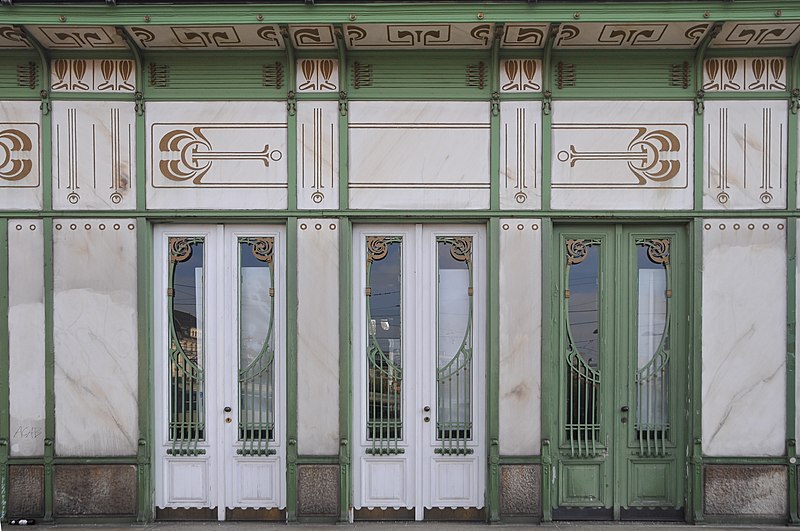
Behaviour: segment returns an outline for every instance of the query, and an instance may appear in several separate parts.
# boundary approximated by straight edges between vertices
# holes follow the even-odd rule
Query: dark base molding
[[[633,507],[629,508],[620,508],[620,521],[682,522],[685,518],[685,512],[684,508],[662,507]],[[552,520],[598,521],[612,521],[614,517],[613,510],[609,508],[560,507],[552,510]]]

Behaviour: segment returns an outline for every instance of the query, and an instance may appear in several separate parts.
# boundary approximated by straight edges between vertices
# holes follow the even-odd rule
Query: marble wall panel
[[[709,219],[704,222],[703,239],[702,342],[702,437],[704,454],[711,456],[779,456],[785,452],[786,400],[786,240],[785,219]]]
[[[287,114],[285,102],[151,102],[147,108],[147,207],[153,209],[285,209],[287,205]]]
[[[338,267],[339,237],[338,220],[324,219],[299,219],[298,226],[297,270],[298,280],[298,331],[297,372],[301,390],[298,394],[298,453],[305,455],[337,455],[339,450],[339,271]]]
[[[551,192],[551,206],[557,209],[601,209],[606,210],[629,209],[641,210],[690,209],[693,203],[692,179],[693,171],[693,108],[691,102],[639,101],[570,101],[553,103]]]
[[[705,131],[703,160],[704,172],[703,207],[707,209],[732,209],[785,208],[787,193],[787,128],[788,104],[784,101],[709,101],[705,103],[704,120]]]
[[[297,195],[298,207],[302,209],[337,209],[339,204],[339,153],[338,130],[339,118],[338,103],[334,101],[299,101],[297,105],[297,168],[298,173],[297,186]]]
[[[10,456],[40,456],[44,454],[45,405],[45,356],[43,233],[41,220],[21,220],[10,219],[8,227],[9,278],[8,288],[9,374]]]
[[[135,160],[135,112],[133,102],[102,102],[56,101],[52,103],[53,113],[53,206],[57,209],[132,209],[136,207]]]
[[[500,170],[500,205],[502,209],[535,209],[541,207],[541,155],[542,151],[541,132],[541,102],[506,101],[501,103],[500,112],[501,125],[500,130],[501,159]]]
[[[362,101],[349,104],[350,178],[350,206],[359,209],[466,209],[487,208],[489,204],[489,106],[484,102],[374,102]]]
[[[41,114],[38,101],[0,101],[0,208],[11,210],[33,210],[42,208],[41,165]]]
[[[56,219],[54,227],[54,331],[55,359],[56,453],[62,456],[94,456],[135,455],[137,451],[138,427],[137,391],[138,369],[137,323],[136,226],[134,220]]]
[[[499,272],[500,308],[499,322],[500,332],[499,376],[500,380],[499,393],[501,403],[499,423],[500,454],[505,455],[539,455],[541,446],[541,299],[541,271],[542,251],[540,219],[502,219],[501,223]]]

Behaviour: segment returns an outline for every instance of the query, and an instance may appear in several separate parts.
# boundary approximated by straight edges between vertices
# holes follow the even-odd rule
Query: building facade
[[[588,519],[798,523],[796,352],[800,66],[800,5],[796,2],[285,2],[205,4],[97,1],[75,4],[13,0],[0,5],[0,450],[0,517],[68,521],[234,520],[307,521],[472,519],[494,522]]]

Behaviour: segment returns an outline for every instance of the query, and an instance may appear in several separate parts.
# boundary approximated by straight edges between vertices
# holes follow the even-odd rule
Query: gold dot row
[[[77,230],[78,225],[74,223],[69,225],[69,229],[73,231]],[[119,231],[122,228],[120,224],[116,223],[113,226],[113,230]],[[92,224],[87,223],[83,226],[85,230],[92,230]],[[108,227],[102,223],[97,226],[99,230],[103,231]],[[55,230],[61,230],[65,227],[60,223],[55,225]],[[127,230],[134,230],[136,226],[132,223],[127,225]]]
[[[321,223],[317,223],[314,225],[314,229],[318,231],[322,230],[323,226]],[[304,223],[303,223],[301,224],[300,225],[300,229],[304,231],[308,229],[308,224]],[[330,231],[331,230],[335,230],[336,228],[336,224],[332,222],[329,226]]]
[[[760,227],[764,230],[770,230],[770,223],[765,223]],[[733,230],[740,230],[741,226],[738,222],[732,225]],[[755,230],[756,225],[752,223],[747,225],[747,230]],[[785,227],[783,223],[778,223],[775,227],[779,230],[783,230]],[[723,222],[717,227],[721,230],[726,230],[727,226]],[[705,230],[710,230],[713,224],[707,223],[703,226]]]
[[[525,226],[524,224],[520,223],[516,225],[517,230],[521,231],[524,230]],[[539,229],[539,225],[534,223],[530,226],[532,230],[536,231],[537,230]],[[502,227],[503,230],[508,230],[510,229],[510,225],[508,224],[503,224]]]

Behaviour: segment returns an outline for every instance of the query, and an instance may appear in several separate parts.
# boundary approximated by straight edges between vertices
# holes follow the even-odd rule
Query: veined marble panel
[[[42,208],[41,167],[41,113],[38,101],[0,101],[0,208],[11,210],[33,210]]]
[[[306,455],[332,455],[338,453],[339,443],[339,290],[339,272],[338,268],[339,238],[338,220],[324,219],[300,219],[298,223],[297,256],[298,293],[297,330],[298,343],[297,362],[298,380],[307,392],[298,393],[298,453]]]
[[[135,177],[136,173],[135,162],[135,112],[133,102],[98,102],[56,101],[52,103],[53,123],[53,207],[59,209],[133,209],[136,205]]]
[[[704,188],[703,207],[707,209],[731,209],[786,208],[788,112],[787,101],[749,101],[709,101],[705,103],[704,122],[706,130],[704,137]]]
[[[489,208],[489,148],[490,144],[489,107],[485,102],[382,102],[360,101],[349,103],[350,169],[350,206],[359,209],[391,209],[395,208],[422,209],[462,208],[466,209]]]
[[[338,60],[332,59],[301,59],[297,61],[296,76],[297,93],[315,93],[338,92],[339,88],[339,67]]]
[[[74,92],[83,93],[87,92],[108,93],[133,93],[136,89],[136,69],[134,61],[129,59],[53,59],[51,66],[51,92]]]
[[[297,195],[298,207],[304,209],[336,209],[339,204],[339,153],[338,134],[339,120],[338,101],[299,101],[297,105],[297,150],[298,188]]]
[[[787,266],[785,219],[709,219],[704,222],[703,239],[702,354],[702,441],[704,454],[712,456],[778,456],[784,454],[786,438],[786,283]]]
[[[275,102],[153,102],[148,104],[147,121],[147,208],[159,209],[285,209],[287,205],[287,112],[285,103]]]
[[[499,281],[500,297],[499,334],[500,339],[499,364],[500,383],[499,388],[500,399],[503,405],[500,409],[499,427],[500,453],[504,455],[538,455],[541,447],[541,284],[541,268],[542,256],[540,219],[502,219],[500,235],[500,262]]]
[[[639,210],[688,209],[692,207],[693,137],[693,108],[691,102],[643,101],[571,101],[553,103],[551,195],[551,205],[557,209],[634,209]]]
[[[96,456],[135,455],[137,451],[138,429],[138,365],[136,245],[136,225],[133,219],[98,220],[94,219],[55,219],[54,231],[54,333],[55,355],[56,453],[61,456]]]
[[[43,233],[41,220],[19,219],[10,219],[8,225],[9,281],[8,285],[9,367],[10,456],[42,456],[44,451],[45,425],[45,363],[44,282]]]
[[[541,207],[541,155],[542,151],[541,134],[541,102],[535,101],[524,102],[507,101],[501,103],[500,110],[501,127],[500,132],[501,157],[500,174],[500,208],[505,209],[522,209],[527,210]]]
[[[751,92],[782,91],[786,90],[787,60],[783,57],[729,58],[707,58],[704,63],[704,81],[703,90],[707,92],[727,91],[736,92]]]

